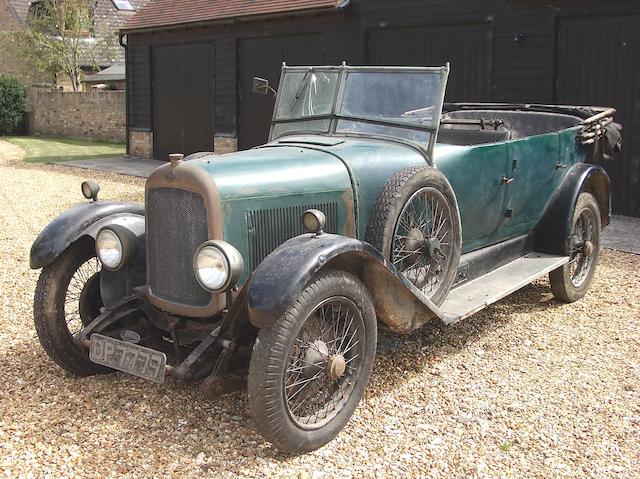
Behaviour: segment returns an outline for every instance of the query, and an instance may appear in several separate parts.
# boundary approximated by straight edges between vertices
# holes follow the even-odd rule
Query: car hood
[[[369,137],[348,137],[313,135],[293,135],[284,137],[263,146],[258,150],[268,150],[276,152],[294,147],[301,147],[308,150],[328,153],[340,159],[347,169],[351,177],[356,205],[357,227],[357,238],[365,238],[369,218],[382,189],[387,181],[396,173],[402,169],[412,166],[429,166],[426,156],[420,149],[402,141]]]
[[[370,216],[380,192],[388,180],[401,169],[412,166],[428,166],[429,162],[420,149],[404,142],[370,137],[344,137],[320,135],[290,135],[253,149],[219,156],[212,154],[188,161],[210,174],[217,185],[223,205],[223,210],[230,211],[230,205],[240,206],[238,200],[254,202],[263,198],[265,204],[280,197],[281,206],[309,203],[312,196],[319,200],[327,199],[318,197],[319,192],[332,192],[335,196],[341,193],[341,203],[354,212],[351,220],[356,228],[355,237],[364,238]],[[345,204],[350,200],[351,206]]]
[[[341,160],[330,153],[291,145],[285,148],[272,149],[266,148],[259,148],[218,156],[212,154],[188,161],[211,175],[220,193],[221,201],[254,198],[284,196],[294,194],[311,194],[319,192],[340,191],[351,189],[349,173]]]

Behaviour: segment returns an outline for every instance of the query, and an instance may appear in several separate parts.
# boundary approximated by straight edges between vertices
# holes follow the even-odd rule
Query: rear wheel
[[[42,269],[36,288],[34,303],[34,321],[40,343],[49,356],[61,367],[73,375],[83,376],[103,372],[107,372],[111,370],[92,363],[85,352],[73,341],[73,336],[98,316],[103,305],[100,294],[100,276],[101,266],[90,241],[73,244],[53,262]]]
[[[300,453],[317,449],[334,438],[346,424],[360,401],[371,373],[376,347],[377,328],[374,307],[369,293],[360,280],[345,272],[329,271],[318,276],[303,290],[299,297],[272,326],[260,330],[251,359],[248,382],[249,406],[259,432],[280,450],[291,453]]]
[[[568,246],[567,254],[570,258],[569,262],[549,274],[552,291],[555,297],[564,302],[574,302],[584,297],[592,283],[601,246],[600,236],[601,232],[601,220],[599,207],[594,196],[586,192],[580,194],[574,211],[572,233],[567,242]]]

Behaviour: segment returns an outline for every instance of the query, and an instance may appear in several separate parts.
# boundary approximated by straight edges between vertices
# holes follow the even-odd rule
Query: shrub
[[[6,135],[14,133],[21,127],[23,120],[26,107],[26,89],[17,78],[6,75],[0,75],[0,135]]]

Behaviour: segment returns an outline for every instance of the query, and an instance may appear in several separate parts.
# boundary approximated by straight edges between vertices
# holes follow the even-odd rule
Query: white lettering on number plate
[[[160,384],[164,382],[165,376],[166,355],[161,352],[141,346],[98,334],[91,335],[90,360],[96,363],[152,381]]]

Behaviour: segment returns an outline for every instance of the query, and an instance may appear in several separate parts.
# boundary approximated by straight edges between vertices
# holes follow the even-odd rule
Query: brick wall
[[[231,153],[237,151],[238,145],[236,137],[226,136],[214,136],[214,154],[224,154]]]
[[[137,130],[131,129],[129,133],[129,154],[132,156],[147,159],[153,158],[153,136],[152,132],[144,130]]]
[[[113,141],[125,141],[126,134],[125,91],[98,91],[76,92],[42,91],[33,90],[30,93],[30,104],[29,133],[34,135],[57,136]]]

